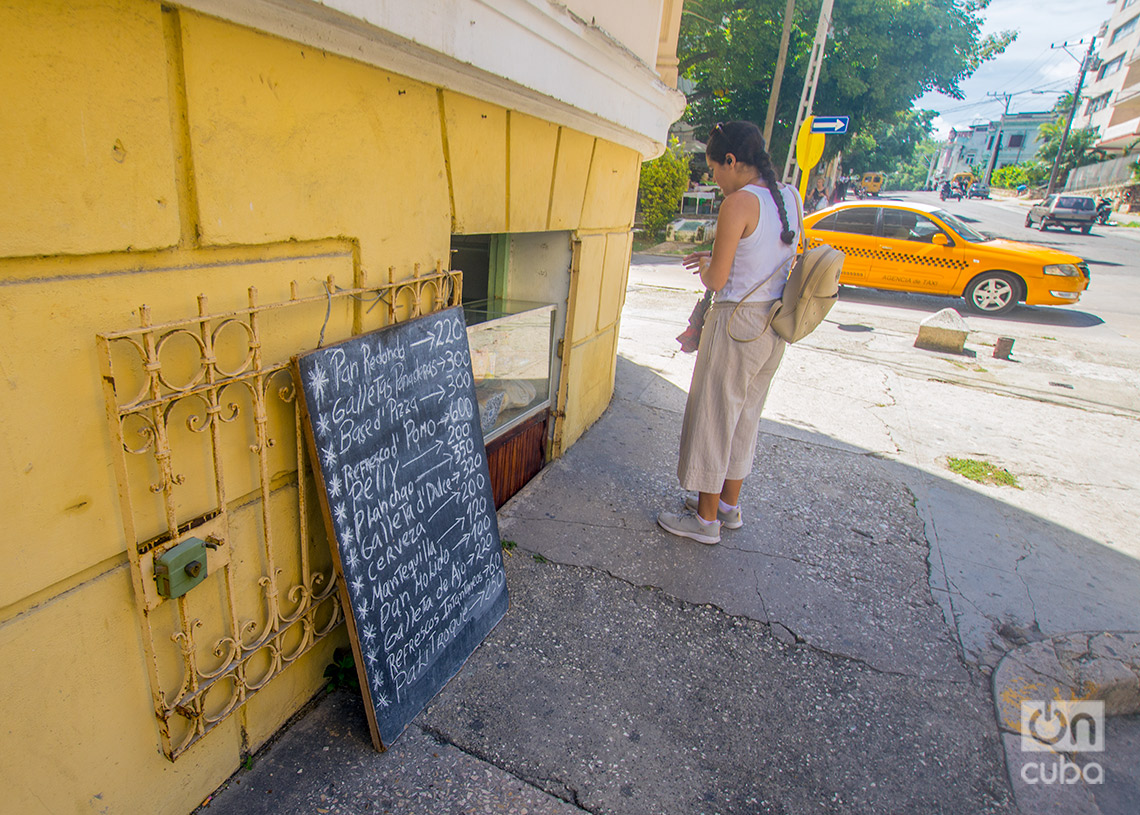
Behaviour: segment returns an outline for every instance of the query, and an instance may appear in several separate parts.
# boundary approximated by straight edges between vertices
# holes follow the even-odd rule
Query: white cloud
[[[937,116],[932,120],[933,132],[933,138],[940,141],[947,140],[951,126],[942,116]]]

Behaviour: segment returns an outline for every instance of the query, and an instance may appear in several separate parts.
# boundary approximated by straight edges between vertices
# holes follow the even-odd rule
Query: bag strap
[[[780,303],[775,303],[769,311],[765,325],[761,332],[755,337],[748,339],[742,339],[734,335],[732,331],[732,322],[740,306],[767,281],[770,277],[757,283],[735,306],[728,322],[727,330],[731,339],[740,342],[752,342],[763,336],[767,331],[780,307]],[[793,196],[796,203],[799,230],[796,253],[790,258],[786,265],[789,272],[805,252],[807,243],[802,205],[798,196]],[[774,200],[777,193],[783,194],[778,190],[774,192],[770,191]]]

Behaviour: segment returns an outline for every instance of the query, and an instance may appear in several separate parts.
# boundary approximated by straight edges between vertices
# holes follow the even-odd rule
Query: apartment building
[[[1097,60],[1087,73],[1081,104],[1073,123],[1075,128],[1097,128],[1100,134],[1099,147],[1116,152],[1130,152],[1140,140],[1140,55],[1137,48],[1140,43],[1140,0],[1115,0],[1111,16],[1100,32],[1101,42],[1097,52]]]

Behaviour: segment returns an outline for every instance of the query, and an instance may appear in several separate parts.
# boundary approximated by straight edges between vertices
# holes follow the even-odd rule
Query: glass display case
[[[552,352],[555,312],[555,305],[494,299],[463,304],[481,423],[485,442],[489,442],[530,418],[544,411],[550,406]]]

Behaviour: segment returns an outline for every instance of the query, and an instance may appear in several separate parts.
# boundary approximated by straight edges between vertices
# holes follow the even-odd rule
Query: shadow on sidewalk
[[[503,535],[555,561],[601,569],[636,585],[654,585],[681,599],[782,626],[819,648],[866,661],[881,669],[926,676],[958,677],[957,658],[947,655],[957,647],[940,614],[930,614],[932,586],[949,614],[962,615],[960,585],[989,581],[991,591],[1010,595],[1009,613],[983,619],[995,653],[966,655],[991,667],[1009,646],[999,631],[1021,641],[1070,630],[1140,628],[1140,611],[1109,606],[1110,599],[1133,595],[1140,582],[1140,562],[1078,533],[998,500],[955,479],[940,477],[810,430],[763,421],[754,472],[744,484],[745,528],[723,533],[720,546],[706,547],[669,535],[655,524],[658,510],[677,510],[683,497],[675,476],[678,438],[686,393],[650,369],[619,356],[615,397],[608,411],[573,448],[501,512]],[[1027,595],[1035,615],[1019,616]],[[933,547],[933,567],[928,562],[928,539]],[[916,507],[918,499],[937,507]]]
[[[657,528],[655,514],[682,501],[674,473],[684,391],[651,370],[619,357],[615,399],[600,421],[499,513],[502,538],[518,544],[506,562],[511,601],[509,613],[456,677],[384,756],[372,752],[358,699],[338,693],[297,725],[213,801],[208,812],[467,812],[722,813],[1015,813],[986,674],[964,660],[929,585],[933,581],[955,616],[961,611],[954,581],[976,567],[993,571],[994,591],[1046,591],[1097,614],[1101,599],[1092,577],[1140,585],[1140,564],[1074,532],[1036,518],[949,480],[916,471],[820,433],[764,422],[755,473],[745,484],[746,525],[711,547],[676,538]],[[1034,573],[1021,561],[1004,573],[992,551],[1004,544],[983,538],[951,551],[945,539],[934,550],[940,565],[931,579],[924,522],[906,479],[926,484],[926,494],[976,518],[999,517],[1035,538]],[[994,647],[1010,648],[1006,637],[1040,637],[1033,619],[994,620]]]

